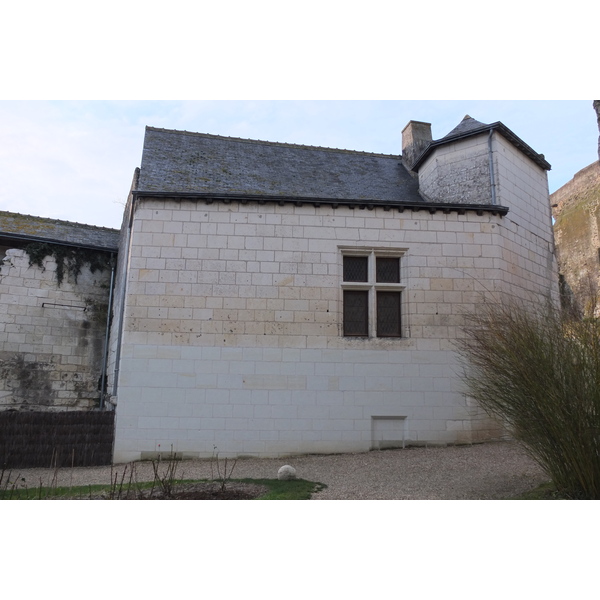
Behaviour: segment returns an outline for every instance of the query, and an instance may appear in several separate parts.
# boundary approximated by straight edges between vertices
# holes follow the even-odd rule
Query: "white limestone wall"
[[[503,276],[502,238],[506,224],[502,216],[394,211],[249,203],[212,204],[155,200],[141,203],[135,213],[128,278],[116,421],[115,461],[122,462],[172,451],[191,456],[210,456],[216,446],[221,455],[281,455],[306,452],[360,451],[387,445],[470,442],[498,433],[463,396],[458,380],[453,341],[459,335],[464,312],[474,309],[483,296],[501,285]],[[401,339],[354,339],[342,337],[341,249],[349,248],[403,250],[402,266],[404,335]]]
[[[419,169],[419,187],[424,196],[431,201],[437,202],[471,204],[492,204],[492,195],[489,165],[488,133],[484,133],[445,144],[436,148]]]
[[[10,409],[48,411],[88,409],[98,405],[98,385],[102,362],[110,273],[97,271],[92,274],[88,267],[83,266],[76,284],[68,274],[60,286],[55,282],[56,261],[50,257],[45,258],[44,269],[29,265],[29,258],[23,249],[9,248],[6,252],[0,271],[0,410]]]
[[[488,256],[492,255],[497,259],[493,264],[500,271],[493,291],[506,293],[526,299],[533,299],[541,290],[558,300],[558,272],[555,254],[551,211],[546,171],[525,155],[496,131],[491,141],[495,195],[495,204],[510,208],[498,231],[501,238],[493,243],[489,238],[484,245]],[[489,134],[485,133],[462,139],[437,147],[419,170],[419,184],[421,192],[432,201],[459,203],[492,204],[492,193],[490,173]]]
[[[525,299],[531,299],[542,289],[546,289],[546,295],[558,302],[558,269],[555,251],[551,209],[546,171],[520,152],[502,136],[495,134],[493,141],[497,203],[509,207],[509,212],[504,219],[504,225],[502,239],[502,260],[500,264],[505,291]]]

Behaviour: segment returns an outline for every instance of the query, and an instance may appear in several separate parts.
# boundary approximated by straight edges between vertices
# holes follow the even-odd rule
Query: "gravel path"
[[[289,464],[296,468],[298,478],[324,483],[329,487],[313,496],[313,500],[364,499],[498,499],[511,497],[533,488],[548,479],[537,464],[515,442],[499,442],[467,446],[452,446],[440,448],[409,448],[401,450],[374,451],[366,453],[331,455],[308,455],[281,459],[239,459],[233,473],[233,478],[275,478],[280,465]],[[51,484],[56,475],[56,485],[76,486],[99,483],[108,484],[111,480],[111,467],[63,468],[56,473],[49,469],[14,469],[11,478],[24,477],[28,487]],[[211,465],[209,460],[191,460],[181,462],[177,472],[177,478],[193,479],[211,478]],[[152,464],[135,462],[137,481],[152,480]],[[112,468],[112,474],[120,481],[125,465],[118,465]],[[131,466],[127,466],[125,482],[129,480]]]

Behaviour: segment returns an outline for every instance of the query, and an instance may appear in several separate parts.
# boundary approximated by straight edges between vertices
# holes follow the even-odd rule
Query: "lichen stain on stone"
[[[50,374],[51,364],[33,361],[25,361],[23,356],[15,355],[7,360],[0,360],[0,377],[5,383],[7,390],[12,390],[12,403],[24,406],[29,405],[48,406],[54,403],[56,393],[53,389]]]
[[[90,339],[95,333],[92,327],[92,323],[88,320],[83,320],[79,325],[77,329],[77,340],[79,348],[87,348],[89,345]]]
[[[86,306],[86,311],[90,312],[90,317],[93,322],[98,325],[105,325],[107,320],[108,312],[108,302],[103,302],[90,298],[85,298]]]

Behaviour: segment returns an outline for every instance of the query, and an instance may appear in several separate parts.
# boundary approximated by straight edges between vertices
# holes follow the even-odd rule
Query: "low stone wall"
[[[114,433],[114,412],[23,412],[9,411],[0,413],[0,469],[43,467],[97,466],[111,464]]]

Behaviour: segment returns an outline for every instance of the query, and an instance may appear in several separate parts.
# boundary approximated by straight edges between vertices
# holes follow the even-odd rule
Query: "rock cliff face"
[[[563,305],[576,310],[579,314],[600,316],[600,162],[593,162],[577,173],[572,180],[549,196],[555,221],[554,229]],[[596,114],[600,133],[600,100],[593,100],[593,106]],[[598,155],[600,160],[600,135],[598,141]]]
[[[555,221],[554,229],[561,284],[563,303],[581,313],[589,315],[600,315],[600,162],[594,162],[577,173],[572,180],[550,196],[553,214]],[[600,110],[600,102],[596,106]]]

